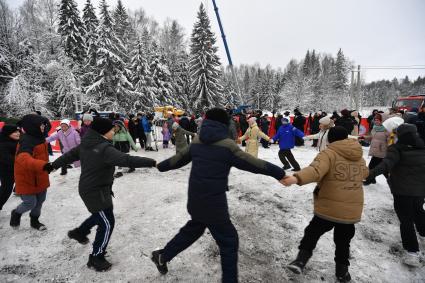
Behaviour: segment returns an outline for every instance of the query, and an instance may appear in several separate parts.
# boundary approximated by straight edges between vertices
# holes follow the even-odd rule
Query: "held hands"
[[[287,187],[298,183],[298,181],[296,177],[292,176],[285,176],[284,178],[279,181],[279,182],[285,186],[287,186]]]
[[[50,163],[46,163],[43,167],[43,170],[47,172],[49,174],[56,169],[52,166],[52,163],[48,162]]]

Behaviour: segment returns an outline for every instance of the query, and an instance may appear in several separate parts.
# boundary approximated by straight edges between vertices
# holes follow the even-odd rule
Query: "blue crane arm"
[[[211,0],[213,1],[214,9],[216,15],[220,30],[221,34],[224,44],[228,61],[230,66],[234,66],[233,65],[229,49],[223,27],[221,21],[217,5],[215,0]]]

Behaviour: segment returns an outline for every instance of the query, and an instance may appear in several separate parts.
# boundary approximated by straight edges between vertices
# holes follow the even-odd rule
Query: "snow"
[[[24,215],[19,230],[13,230],[9,225],[10,212],[21,200],[12,196],[0,214],[0,282],[33,282],[37,280],[43,282],[220,282],[221,270],[218,250],[208,231],[193,245],[174,259],[169,265],[169,273],[165,276],[160,275],[148,257],[151,251],[166,244],[190,218],[186,211],[187,183],[190,170],[189,166],[171,172],[160,173],[155,169],[139,169],[116,180],[113,188],[115,193],[114,206],[116,225],[108,248],[109,260],[114,264],[110,271],[99,274],[85,267],[92,245],[81,245],[67,238],[67,231],[79,225],[89,214],[79,196],[77,187],[80,169],[71,169],[67,176],[60,176],[58,171],[51,174],[51,184],[40,220],[47,225],[48,231],[41,232],[30,229],[28,213]],[[315,185],[284,187],[272,178],[232,169],[229,180],[230,186],[228,196],[231,215],[240,237],[239,265],[239,282],[334,282],[334,245],[331,231],[322,237],[303,275],[295,275],[284,267],[295,257],[305,227],[312,217],[312,192]],[[392,198],[384,177],[377,177],[377,184],[365,187],[365,205],[363,219],[356,227],[356,233],[351,246],[352,257],[350,271],[355,282],[424,282],[425,268],[409,269],[401,263],[401,242],[397,218],[393,210]],[[317,151],[308,145],[292,151],[301,166],[307,166],[316,155]],[[277,146],[273,144],[270,149],[260,148],[259,156],[280,166]],[[141,152],[131,154],[151,157],[160,161],[174,154],[174,149],[161,150],[157,152]],[[94,228],[89,237],[92,242],[95,234]],[[367,147],[363,155],[367,158]]]

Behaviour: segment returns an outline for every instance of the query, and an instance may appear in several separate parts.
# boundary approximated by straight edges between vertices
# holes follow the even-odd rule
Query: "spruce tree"
[[[157,45],[154,41],[151,48],[153,53],[151,57],[150,68],[150,72],[152,76],[155,95],[156,98],[161,105],[173,105],[175,101],[173,97],[173,88],[171,75],[166,62],[166,59],[157,46]]]
[[[130,67],[132,75],[131,79],[134,87],[134,98],[135,102],[134,106],[134,110],[142,109],[147,110],[155,106],[160,104],[156,99],[155,94],[153,87],[153,81],[150,72],[149,65],[147,61],[147,52],[146,48],[141,40],[137,40],[136,47],[131,54],[131,67]]]
[[[66,55],[71,58],[74,62],[79,63],[83,63],[85,56],[85,43],[83,37],[85,33],[84,27],[80,18],[78,9],[76,4],[74,0],[61,0],[59,11],[59,24],[58,31],[62,38],[62,43]]]
[[[197,18],[191,37],[190,52],[190,65],[191,89],[193,109],[200,112],[208,108],[221,105],[222,93],[222,87],[219,82],[219,79],[221,74],[219,58],[217,55],[217,47],[215,46],[216,40],[215,35],[212,33],[209,19],[202,3],[200,7]]]
[[[129,36],[131,28],[129,22],[129,18],[125,8],[123,5],[121,0],[118,0],[117,6],[114,11],[113,15],[114,23],[113,28],[116,36],[119,41],[118,43],[120,48],[120,55],[126,62],[128,59],[128,55],[130,39]]]
[[[87,49],[85,63],[89,65],[94,67],[96,65],[97,47],[97,29],[99,22],[96,16],[94,8],[90,0],[87,1],[83,10],[83,18],[82,16],[84,26],[86,31],[85,35],[86,51]]]
[[[100,6],[100,13],[101,17],[100,24],[97,30],[98,36],[98,41],[97,64],[94,83],[88,87],[87,92],[90,96],[91,100],[93,104],[98,104],[101,109],[114,110],[124,110],[132,104],[129,94],[133,86],[126,76],[125,63],[119,55],[119,40],[116,36],[113,29],[113,21],[109,13],[106,1],[102,0]]]
[[[335,89],[340,90],[346,90],[348,81],[347,75],[348,73],[347,62],[341,49],[338,50],[337,57],[335,67],[335,77],[336,75],[335,82],[335,86],[334,84]]]

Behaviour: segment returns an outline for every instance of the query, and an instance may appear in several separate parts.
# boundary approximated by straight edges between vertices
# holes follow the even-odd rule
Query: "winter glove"
[[[43,170],[47,172],[49,175],[52,171],[56,170],[55,169],[52,164],[53,163],[48,162],[50,163],[46,163],[43,167]]]

